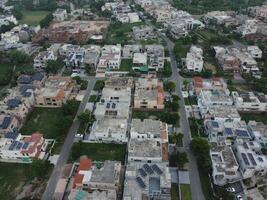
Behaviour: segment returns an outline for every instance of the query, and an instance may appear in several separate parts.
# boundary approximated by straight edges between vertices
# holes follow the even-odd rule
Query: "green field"
[[[120,69],[118,70],[123,71],[131,71],[132,69],[132,59],[123,59],[121,60]]]
[[[114,144],[96,143],[75,143],[72,148],[72,151],[70,160],[75,161],[82,155],[87,155],[90,159],[98,161],[113,160],[124,162],[125,158],[126,150],[126,145],[120,144]]]
[[[182,184],[180,184],[181,198],[181,200],[190,200],[192,199],[190,185]]]
[[[242,121],[243,120],[245,120],[247,122],[251,120],[251,121],[264,122],[262,123],[267,124],[267,116],[264,112],[263,114],[241,114]]]
[[[0,85],[6,85],[10,82],[12,75],[12,68],[13,68],[11,64],[5,63],[1,63],[0,66]]]
[[[64,139],[67,132],[72,122],[72,118],[73,117],[64,115],[61,108],[34,108],[34,109],[28,116],[28,118],[26,122],[20,130],[22,134],[31,134],[34,132],[38,131],[45,135],[43,136],[48,139],[55,139],[60,142]]]
[[[39,25],[40,21],[46,17],[49,13],[49,11],[33,11],[23,10],[22,13],[23,17],[22,18],[19,22],[21,24],[35,25]]]

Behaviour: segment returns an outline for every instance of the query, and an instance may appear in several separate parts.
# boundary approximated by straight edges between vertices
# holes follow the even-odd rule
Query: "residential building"
[[[157,140],[163,142],[168,142],[168,128],[167,124],[162,122],[158,120],[148,119],[144,119],[143,121],[140,119],[132,119],[130,135],[131,140],[132,139],[136,139],[143,140],[150,139]]]
[[[266,174],[267,170],[266,165],[267,167],[267,159],[265,155],[261,154],[261,150],[260,152],[261,146],[256,142],[252,141],[248,142],[241,140],[236,140],[233,146],[234,154],[235,152],[236,159],[239,164],[239,169],[242,175],[243,179],[245,179],[254,177],[264,177]]]
[[[158,71],[162,69],[163,69],[164,65],[164,47],[161,45],[145,45],[145,51],[147,54],[147,58],[148,66],[149,70],[154,71]]]
[[[257,46],[248,46],[247,48],[247,52],[254,58],[258,58],[258,59],[262,58],[262,50]]]
[[[64,21],[68,17],[66,9],[59,8],[55,10],[53,14],[53,17],[55,21]]]
[[[99,61],[99,59],[101,52],[101,47],[99,46],[93,45],[89,45],[91,46],[84,47],[85,49],[83,60],[84,63],[96,69],[97,65]]]
[[[56,60],[57,58],[57,56],[52,52],[54,51],[42,51],[44,52],[40,52],[34,59],[34,63],[33,65],[35,70],[39,71],[43,71],[45,70],[47,61],[52,60]]]
[[[117,20],[121,22],[122,23],[135,23],[140,21],[139,16],[136,12],[131,12],[129,13],[120,13],[116,14],[116,16]]]
[[[193,82],[194,91],[196,94],[197,96],[203,90],[218,90],[223,92],[227,91],[227,85],[223,78],[218,77],[214,77],[210,79],[205,79],[201,77],[193,77],[192,84]]]
[[[73,178],[73,189],[89,191],[95,191],[99,190],[104,191],[110,191],[110,190],[114,191],[117,195],[120,189],[120,179],[122,171],[122,169],[121,162],[117,161],[109,161],[109,160],[102,162],[93,163],[91,159],[85,158],[81,158],[80,161],[79,166],[76,173]]]
[[[32,160],[36,158],[43,159],[44,157],[48,142],[46,139],[44,139],[42,134],[38,132],[34,133],[31,135],[23,135],[16,133],[12,132],[8,132],[10,133],[5,134],[4,138],[0,138],[0,160],[6,162],[30,163],[32,162]]]
[[[164,200],[171,199],[171,175],[170,170],[167,163],[156,163],[150,164],[152,163],[138,162],[129,162],[126,169],[123,196],[122,200],[136,199],[134,200],[153,199],[159,199]]]
[[[33,109],[34,103],[34,91],[32,87],[31,87],[24,86],[19,88],[15,88],[8,90],[8,95],[1,101],[0,102],[0,109],[2,114],[8,114],[17,118],[20,124],[25,121],[29,112]]]
[[[127,129],[127,119],[117,119],[107,118],[103,118],[99,120],[98,120],[93,124],[88,140],[91,142],[103,142],[122,143],[127,143],[128,141],[128,137],[126,133]]]
[[[28,87],[36,88],[40,88],[44,85],[46,78],[43,73],[38,72],[32,75],[27,75],[23,74],[18,77],[17,82],[17,83],[21,90],[24,89],[28,89]]]
[[[261,122],[251,121],[249,121],[248,124],[249,130],[251,130],[250,133],[252,137],[257,142],[261,145],[262,148],[267,147],[267,125]]]
[[[198,106],[200,110],[200,113],[207,113],[208,111],[208,107],[211,106],[217,106],[217,107],[221,106],[225,107],[234,105],[233,104],[233,101],[231,96],[229,96],[229,94],[216,90],[202,90],[199,95],[198,98]]]
[[[73,93],[74,87],[75,89],[75,84],[71,78],[71,77],[51,76],[46,80],[44,87],[40,89],[35,92],[35,106],[38,107],[61,107],[63,103],[65,103],[67,100],[75,97]]]
[[[136,81],[135,86],[134,105],[134,109],[141,109],[156,110],[160,110],[164,109],[164,98],[163,83],[157,79],[148,78],[142,79],[144,78],[140,78]]]
[[[84,198],[80,200],[93,200],[97,199],[102,200],[117,200],[117,198],[116,191],[112,190],[94,190],[94,191],[89,193],[89,192],[82,190],[72,189],[68,197],[68,200],[73,200],[80,199],[82,195],[82,198]]]
[[[248,10],[250,15],[257,18],[258,19],[264,21],[262,22],[267,22],[267,5],[261,5],[263,6],[259,6],[249,7]]]
[[[234,102],[234,104],[236,107],[238,111],[245,112],[266,112],[267,110],[267,95],[263,94],[264,93],[249,92],[239,93],[235,91],[233,91],[232,94]]]
[[[232,148],[224,144],[221,145],[214,142],[213,142],[211,143],[210,144],[210,154],[212,165],[212,176],[214,184],[221,186],[234,182],[241,179],[241,175],[238,171],[239,166],[235,158]]]
[[[17,131],[20,126],[20,124],[17,118],[14,116],[7,114],[0,114],[0,135],[5,134],[7,134],[9,132]]]
[[[147,54],[146,52],[144,53],[134,53],[133,56],[133,68],[134,70],[138,70],[142,67],[147,66],[148,63],[147,58]]]
[[[139,139],[131,138],[129,142],[128,143],[128,162],[146,162],[151,163],[149,162],[155,163],[164,161],[168,161],[168,143],[162,143],[159,141],[152,139],[145,139],[141,140]]]
[[[187,54],[185,61],[185,65],[187,70],[190,72],[201,72],[203,68],[204,61],[203,60],[203,53],[202,49],[195,46],[191,46],[190,50]]]
[[[121,61],[121,45],[119,44],[115,45],[106,45],[102,48],[102,52],[100,57],[96,72],[97,73],[96,76],[101,77],[105,76],[105,74],[106,70],[119,69]]]
[[[239,21],[237,18],[235,18],[236,13],[231,11],[212,11],[210,12],[209,12],[205,15],[203,21],[204,19],[205,24],[209,25],[210,26],[218,25],[222,25],[226,27],[231,27],[239,25],[240,22]]]
[[[148,26],[134,26],[133,29],[133,36],[135,40],[141,40],[152,39],[156,38],[156,35],[152,27]]]
[[[133,58],[134,54],[137,53],[141,53],[143,50],[142,45],[135,44],[137,45],[124,45],[122,52],[122,57],[126,59],[130,59]]]
[[[72,53],[70,53],[66,56],[65,60],[66,64],[66,66],[72,69],[72,71],[76,71],[80,72],[83,68],[84,70],[84,60],[85,52],[83,48],[80,49]]]

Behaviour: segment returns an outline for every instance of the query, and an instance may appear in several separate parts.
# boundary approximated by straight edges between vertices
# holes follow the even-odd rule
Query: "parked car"
[[[243,200],[243,197],[241,195],[237,195],[236,198],[238,200]]]
[[[229,192],[235,192],[235,188],[231,187],[228,187],[226,190]]]

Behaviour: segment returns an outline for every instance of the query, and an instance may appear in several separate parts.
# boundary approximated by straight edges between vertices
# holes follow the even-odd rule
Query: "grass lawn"
[[[171,188],[171,200],[179,200],[179,189],[178,184],[172,183]]]
[[[5,200],[11,199],[15,199],[16,195],[19,193],[22,188],[22,187],[26,182],[31,180],[30,171],[30,165],[26,164],[5,163],[4,163],[0,163],[0,182],[2,183],[0,187],[0,199],[7,199]]]
[[[26,65],[22,65],[16,66],[15,72],[22,73],[27,73],[25,74],[31,73],[29,74],[34,73],[34,69],[32,64],[24,64]]]
[[[31,134],[34,132],[38,131],[45,135],[44,136],[44,137],[50,139],[55,139],[60,142],[64,139],[68,129],[71,124],[71,121],[66,121],[66,117],[63,112],[61,108],[34,108],[34,110],[30,113],[26,122],[20,130],[22,134]]]
[[[267,114],[263,113],[264,114],[241,114],[242,121],[243,120],[245,120],[247,122],[251,120],[259,122],[264,122],[262,123],[267,124]]]
[[[190,185],[184,184],[180,184],[181,196],[181,200],[190,200],[192,199]]]
[[[18,22],[21,24],[35,25],[39,25],[40,21],[44,18],[49,14],[49,11],[32,11],[24,10],[22,11],[21,11],[23,16],[21,20]]]
[[[1,63],[0,66],[0,85],[7,85],[10,81],[12,77],[12,70],[13,66],[11,64],[5,63]]]
[[[115,144],[95,143],[83,143],[79,142],[81,143],[75,143],[72,148],[71,156],[70,160],[72,161],[76,161],[81,155],[86,155],[93,160],[100,161],[111,160],[115,160],[119,161],[124,162],[125,158],[126,150],[126,145],[124,144]]]
[[[122,59],[121,62],[120,66],[119,71],[131,71],[132,69],[132,59]]]

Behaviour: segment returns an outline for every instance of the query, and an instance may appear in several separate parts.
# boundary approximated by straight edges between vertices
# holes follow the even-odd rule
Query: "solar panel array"
[[[29,142],[25,142],[22,147],[23,149],[27,149],[28,145],[29,147]]]
[[[160,175],[163,174],[162,170],[157,166],[159,165],[154,164],[151,166],[152,168],[156,173]]]
[[[233,132],[231,128],[225,128],[225,134],[228,135],[233,135]]]
[[[136,178],[136,182],[138,183],[141,188],[145,188],[146,186],[143,180],[141,179],[143,178],[137,177]]]
[[[8,139],[12,139],[15,140],[17,138],[18,134],[19,133],[9,132],[7,133],[6,133],[4,137]]]
[[[247,157],[245,153],[241,153],[242,158],[244,161],[246,165],[250,165],[250,164]]]
[[[254,166],[258,165],[257,164],[252,154],[250,153],[248,153],[248,155],[249,159]]]
[[[247,131],[246,130],[242,130],[238,129],[236,131],[236,135],[240,137],[249,137],[249,135]]]
[[[153,170],[151,168],[148,164],[144,164],[143,166],[146,172],[151,175],[152,173],[153,175]]]
[[[144,171],[145,170],[141,168],[138,170],[142,177],[146,177],[147,175],[148,174]]]
[[[17,141],[13,141],[9,147],[9,151],[10,149],[11,151],[15,149],[15,150],[19,150],[23,147],[24,143]]]

